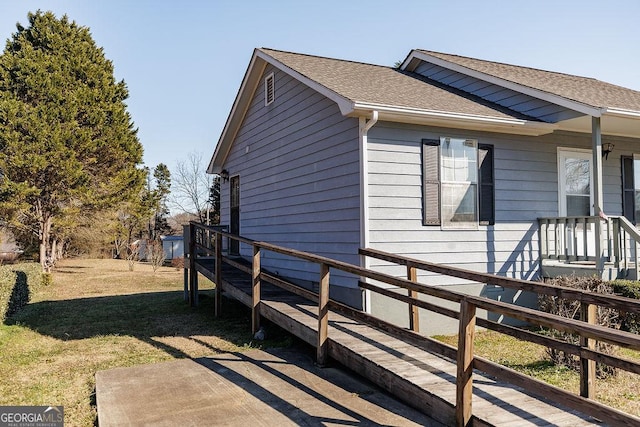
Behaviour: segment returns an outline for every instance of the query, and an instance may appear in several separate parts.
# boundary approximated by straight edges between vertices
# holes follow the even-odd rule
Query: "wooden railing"
[[[637,228],[624,217],[620,216],[610,216],[605,219],[595,216],[588,217],[557,217],[539,218],[540,254],[542,260],[556,260],[570,262],[590,261],[602,265],[606,262],[613,263],[616,268],[620,268],[626,271],[634,269],[636,281],[638,277],[638,244],[640,240],[640,234]]]
[[[260,325],[261,295],[260,288],[263,280],[318,303],[318,329],[316,351],[317,362],[322,365],[328,359],[328,313],[330,309],[393,334],[419,347],[457,361],[456,392],[456,425],[469,426],[472,414],[472,396],[473,370],[477,369],[505,381],[611,424],[639,423],[640,419],[592,400],[596,361],[640,375],[640,364],[634,361],[596,351],[595,342],[600,341],[640,351],[640,336],[633,334],[595,325],[595,309],[599,306],[640,314],[640,302],[622,297],[595,294],[574,289],[551,286],[540,283],[497,276],[440,265],[369,249],[361,249],[359,254],[407,266],[407,279],[397,277],[314,254],[286,248],[245,238],[198,224],[192,223],[192,254],[197,254],[196,248],[207,254],[214,254],[216,282],[216,313],[219,312],[222,264],[227,263],[251,275],[252,281],[252,331],[257,331]],[[474,355],[474,336],[476,325],[579,356],[582,360],[581,395],[576,395],[519,373],[504,366]],[[583,320],[570,319],[482,297],[469,295],[417,282],[416,269],[457,278],[579,301],[583,310]],[[330,270],[339,270],[361,277],[360,287],[407,304],[413,330],[400,327],[329,298]],[[265,250],[293,257],[319,265],[319,292],[315,293],[287,282],[262,270],[260,260]],[[459,335],[457,348],[442,343],[418,333],[416,307],[459,320]],[[537,325],[579,335],[581,339],[581,345],[574,345],[529,331],[476,317],[477,308]],[[251,266],[223,256],[222,249],[222,236],[251,247]],[[458,310],[441,307],[418,298],[419,293],[460,304]],[[376,282],[408,290],[406,296],[380,286]],[[197,238],[199,232],[201,236],[213,235],[213,238]]]
[[[611,252],[610,241],[611,231],[610,222],[596,216],[582,217],[572,216],[574,217],[559,217],[539,218],[540,251],[542,259],[551,259],[567,261],[599,261],[598,254],[604,251],[607,258]],[[595,237],[600,234],[606,235],[607,244],[603,244],[603,240]],[[604,233],[597,232],[604,226]]]
[[[612,243],[614,260],[616,268],[624,269],[626,273],[633,268],[635,273],[635,280],[640,280],[638,260],[638,245],[640,241],[640,233],[634,225],[623,216],[611,218],[613,226],[612,229]]]

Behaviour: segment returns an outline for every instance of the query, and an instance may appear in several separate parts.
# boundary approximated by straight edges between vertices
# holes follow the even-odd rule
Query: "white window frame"
[[[274,74],[273,72],[265,77],[264,84],[265,106],[267,106],[273,103],[275,99],[275,81]],[[269,97],[269,93],[271,93],[271,97]]]
[[[479,225],[479,171],[478,140],[471,138],[440,137],[439,161],[440,173],[440,193],[441,191],[440,206],[441,228],[444,230],[473,230],[478,229]],[[447,140],[458,140],[472,142],[476,157],[474,165],[466,165],[471,168],[475,173],[475,181],[449,181],[445,179],[444,164],[445,160],[443,147]],[[472,221],[450,222],[445,220],[445,196],[445,188],[451,188],[457,186],[465,186],[473,186],[474,190],[474,211],[475,217]]]

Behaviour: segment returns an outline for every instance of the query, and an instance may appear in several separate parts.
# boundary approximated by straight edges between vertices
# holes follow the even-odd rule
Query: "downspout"
[[[600,117],[592,116],[592,147],[594,171],[593,177],[594,183],[594,215],[605,219],[603,207],[603,177],[602,146],[601,123]],[[602,250],[602,225],[599,219],[595,224],[595,234],[596,268],[601,278],[604,268],[604,260]]]
[[[360,162],[360,248],[367,248],[369,245],[369,212],[368,161],[368,131],[378,122],[378,111],[373,109],[371,119],[367,121],[363,116],[359,120],[359,140]],[[370,290],[365,290],[363,297],[363,308],[365,312],[370,313],[371,309],[370,294]],[[370,263],[369,258],[361,255],[360,263],[363,268],[369,268]]]

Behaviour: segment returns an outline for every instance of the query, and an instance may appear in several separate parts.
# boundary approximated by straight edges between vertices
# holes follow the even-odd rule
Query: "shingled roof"
[[[426,79],[417,74],[406,72],[390,67],[281,51],[263,48],[259,50],[284,65],[354,103],[403,107],[413,109],[449,112],[488,117],[505,118],[532,119],[522,115],[454,89],[444,87],[434,82],[425,85]]]
[[[381,120],[388,121],[537,136],[560,130],[587,133],[592,131],[592,121],[597,119],[603,134],[640,138],[640,92],[590,78],[423,50],[412,50],[400,69],[391,67],[262,48],[255,50],[208,169],[209,173],[218,173],[263,77],[264,67],[270,64],[334,101],[344,116],[367,118],[377,117]],[[444,79],[440,82],[414,71],[421,61],[451,71],[452,75],[484,84],[510,103],[484,94],[482,89],[474,92],[461,85],[458,89]]]
[[[552,94],[597,108],[613,108],[636,111],[640,111],[640,92],[591,78],[495,62],[425,50],[416,50],[422,53],[487,75],[497,77],[504,80]]]

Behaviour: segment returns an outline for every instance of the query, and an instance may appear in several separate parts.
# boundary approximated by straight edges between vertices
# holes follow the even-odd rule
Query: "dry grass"
[[[479,356],[504,365],[525,374],[576,394],[579,394],[579,374],[575,371],[562,366],[557,366],[550,361],[545,347],[535,344],[518,340],[512,337],[491,331],[484,331],[476,334],[474,345],[475,354]],[[640,376],[620,370],[616,376],[605,379],[597,379],[595,387],[597,400],[605,404],[631,414],[640,416]],[[629,350],[621,350],[620,356],[633,360],[640,360],[640,353]],[[457,336],[438,336],[434,338],[453,346],[457,346]]]
[[[164,361],[176,358],[199,357],[219,352],[240,351],[252,347],[249,315],[245,308],[225,300],[222,317],[213,318],[213,301],[210,295],[211,283],[201,278],[201,306],[192,309],[183,299],[183,271],[169,267],[161,267],[154,273],[149,264],[138,264],[133,272],[128,271],[126,260],[73,260],[63,261],[53,274],[53,284],[38,291],[27,306],[0,328],[0,405],[65,405],[65,425],[82,426],[94,425],[96,417],[94,391],[96,371],[117,367]],[[275,334],[274,340],[287,340],[286,336]],[[279,344],[272,340],[262,345]]]

